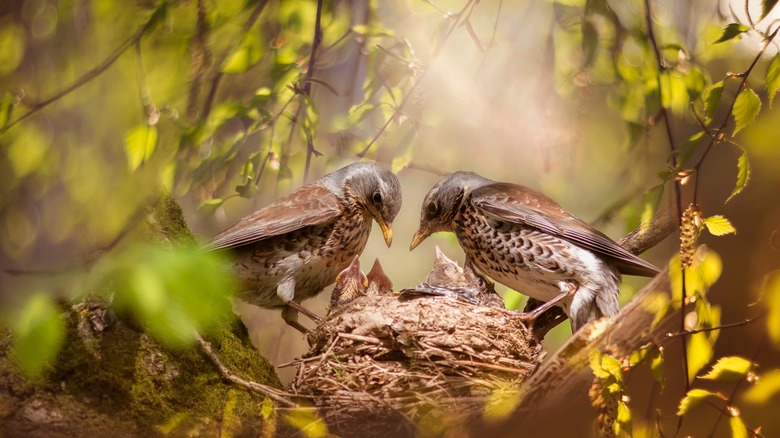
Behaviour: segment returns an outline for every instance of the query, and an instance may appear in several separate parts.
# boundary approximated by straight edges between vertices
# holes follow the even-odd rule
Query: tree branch
[[[152,15],[148,21],[132,36],[126,40],[99,65],[77,79],[74,83],[50,97],[33,105],[29,111],[0,129],[0,136],[17,124],[21,122],[88,83],[99,76],[115,63],[123,53],[140,41],[143,36],[152,28],[158,18],[158,14],[162,10],[158,8]]]

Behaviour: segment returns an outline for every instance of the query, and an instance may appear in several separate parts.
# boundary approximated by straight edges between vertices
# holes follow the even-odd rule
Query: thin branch
[[[672,156],[673,168],[677,168],[678,162],[676,153],[677,149],[674,138],[668,113],[666,109],[663,105],[663,99],[661,75],[665,69],[661,53],[654,33],[652,9],[650,0],[644,0],[645,14],[648,37],[652,45],[659,71],[657,78],[657,82],[660,106],[660,112],[664,122]],[[687,298],[686,283],[686,270],[682,268],[681,279],[681,297],[680,326],[681,330],[685,330],[685,313],[684,309]],[[685,394],[690,388],[690,384],[688,372],[687,345],[685,336],[681,336],[682,352]],[[673,182],[675,190],[678,222],[682,220],[682,202],[680,182],[676,180]],[[680,416],[678,421],[676,434],[681,429],[684,416]]]
[[[669,333],[665,336],[668,338],[671,338],[705,332],[715,331],[723,329],[727,329],[731,328],[742,327],[751,324],[760,320],[767,316],[767,312],[763,312],[763,313],[753,318],[751,318],[741,321],[733,323],[719,325],[719,326],[703,328],[691,330],[687,330],[679,332],[673,333]]]
[[[755,360],[763,344],[766,337],[766,333],[764,332],[752,354],[750,360],[752,364]],[[746,379],[741,379],[736,382],[734,387],[729,395],[728,399],[726,400],[727,406],[731,405],[733,399],[738,389],[742,383]],[[725,410],[721,410],[713,426],[713,428],[708,437],[714,436],[720,421],[725,413]],[[758,435],[750,429],[754,436]]]
[[[266,385],[261,384],[253,381],[246,380],[236,375],[226,366],[222,362],[214,351],[210,343],[203,338],[200,334],[196,334],[196,339],[202,351],[211,361],[217,368],[222,377],[228,381],[251,391],[261,394],[281,404],[293,407],[298,405],[286,397],[286,393]]]
[[[17,124],[23,121],[74,91],[85,85],[103,73],[117,61],[119,57],[141,40],[141,39],[153,26],[153,25],[158,18],[159,8],[150,18],[136,33],[126,40],[100,64],[80,77],[72,84],[48,98],[33,105],[29,111],[0,129],[0,136]]]
[[[220,61],[214,64],[219,70],[215,73],[208,93],[201,112],[200,118],[200,122],[204,122],[210,113],[219,86],[224,75],[221,69],[225,59],[234,51],[239,42],[233,47],[225,51]],[[259,18],[266,5],[268,4],[268,0],[264,0],[259,2],[244,25],[242,35],[249,32]]]
[[[323,0],[318,0],[316,16],[314,37],[307,71],[304,82],[302,86],[302,104],[299,108],[299,113],[304,104],[306,104],[305,99],[309,98],[309,104],[311,104],[311,92],[312,78],[315,70],[315,66],[317,50],[322,40],[321,20]],[[304,183],[308,181],[308,177],[310,168],[310,164],[312,155],[322,155],[315,149],[311,132],[306,129],[307,147],[307,152],[304,173]]]
[[[392,121],[396,119],[415,92],[419,85],[423,80],[430,68],[431,62],[421,71],[417,78],[403,98],[391,116],[386,121],[383,125],[361,152],[357,154],[357,158],[363,158],[370,149],[389,126]],[[476,2],[476,0],[469,0],[461,11],[456,14],[453,19],[453,24],[447,31],[441,42],[436,48],[430,59],[434,60],[440,52],[442,48],[451,35],[454,29],[458,27],[461,20],[466,13]]]
[[[748,86],[747,81],[750,74],[761,58],[780,30],[780,26],[768,36],[759,52],[745,71],[735,75],[730,73],[727,77],[740,77],[742,80],[732,101],[722,123],[714,134],[710,135],[710,140],[702,155],[694,167],[696,171],[693,200],[696,204],[698,196],[699,178],[701,171],[701,167],[705,159],[714,145],[719,142],[723,138],[725,129],[730,119],[737,100],[742,91]]]

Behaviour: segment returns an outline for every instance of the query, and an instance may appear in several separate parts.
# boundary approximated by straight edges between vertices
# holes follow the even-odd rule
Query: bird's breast
[[[465,253],[476,267],[494,280],[522,293],[546,302],[558,295],[560,281],[570,279],[580,280],[587,276],[587,268],[577,258],[583,250],[566,241],[533,228],[487,216],[475,209],[462,213],[455,221],[455,233]]]
[[[334,282],[336,277],[365,247],[371,228],[371,222],[364,219],[362,215],[343,214],[330,223],[302,228],[286,234],[261,241],[238,251],[234,264],[234,270],[244,289],[243,295],[246,300],[262,307],[274,307],[284,305],[276,293],[277,284],[292,276],[295,281],[295,301],[302,301],[315,295]]]

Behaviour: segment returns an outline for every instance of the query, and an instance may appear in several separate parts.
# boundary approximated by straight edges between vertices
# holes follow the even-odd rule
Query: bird
[[[366,295],[371,296],[385,296],[392,295],[393,287],[393,283],[384,271],[378,259],[376,259],[371,269],[367,275],[367,286]]]
[[[426,195],[421,208],[420,223],[410,246],[411,251],[434,232],[453,232],[467,257],[466,267],[471,265],[494,280],[528,296],[546,302],[532,313],[537,316],[554,305],[562,307],[570,319],[573,333],[588,322],[604,317],[612,317],[619,312],[618,296],[621,274],[653,277],[659,272],[658,268],[630,253],[613,240],[564,209],[549,197],[521,185],[494,181],[472,172],[458,171],[443,177]]]
[[[493,284],[483,278],[472,269],[465,269],[461,267],[453,260],[446,256],[440,248],[436,245],[434,262],[424,281],[418,286],[401,290],[401,298],[406,298],[420,296],[448,296],[471,304],[505,309],[504,301],[496,292]]]
[[[348,267],[343,270],[337,275],[331,297],[329,311],[333,311],[337,307],[342,306],[350,302],[359,297],[367,295],[368,279],[361,270],[358,256],[355,256],[353,260]]]
[[[346,166],[298,189],[242,219],[236,224],[218,234],[203,249],[207,251],[230,251],[232,258],[232,270],[241,285],[240,297],[249,303],[265,308],[282,308],[282,317],[291,326],[304,333],[309,331],[297,321],[299,311],[319,323],[320,318],[300,305],[301,301],[315,296],[335,280],[338,274],[363,252],[372,228],[372,220],[377,222],[388,247],[392,245],[392,224],[401,207],[402,197],[400,184],[396,176],[380,164],[361,162]]]

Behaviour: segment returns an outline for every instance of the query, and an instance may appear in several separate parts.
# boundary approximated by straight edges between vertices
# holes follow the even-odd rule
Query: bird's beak
[[[386,223],[382,218],[375,218],[382,232],[385,241],[388,247],[391,247],[392,241],[392,223]]]
[[[414,235],[410,247],[410,251],[414,250],[417,246],[429,236],[432,235],[428,227],[421,225]]]

